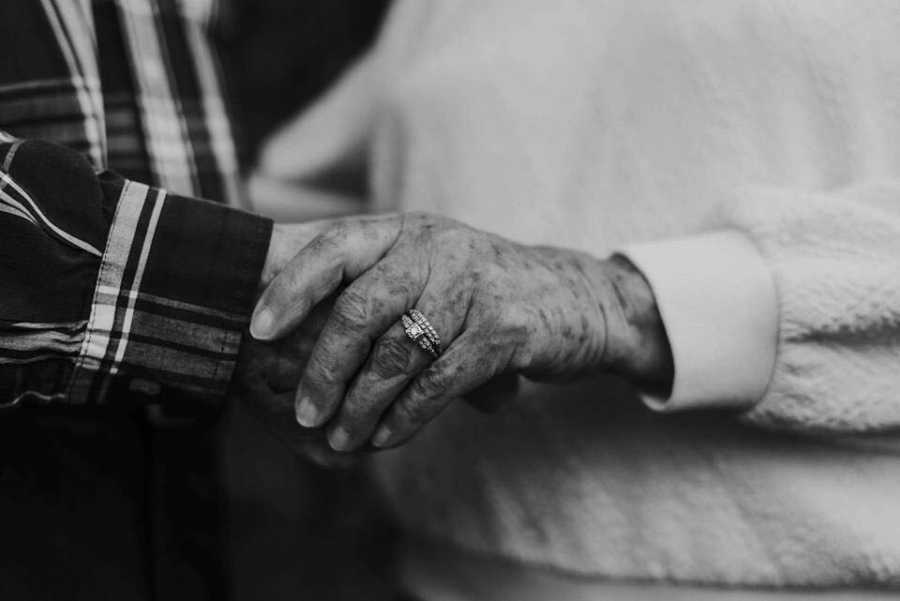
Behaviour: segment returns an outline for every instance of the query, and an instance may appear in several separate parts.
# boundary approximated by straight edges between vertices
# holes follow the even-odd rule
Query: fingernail
[[[296,408],[296,417],[298,422],[305,427],[311,428],[316,426],[318,422],[318,410],[309,397],[301,397]]]
[[[267,308],[263,308],[256,313],[253,317],[250,328],[251,334],[254,338],[264,340],[271,337],[274,323],[274,316],[271,310]]]
[[[393,434],[390,428],[382,424],[378,429],[372,439],[372,444],[377,447],[384,447],[388,445]]]
[[[349,433],[342,427],[337,427],[331,431],[328,437],[330,446],[336,451],[344,451],[349,450]]]

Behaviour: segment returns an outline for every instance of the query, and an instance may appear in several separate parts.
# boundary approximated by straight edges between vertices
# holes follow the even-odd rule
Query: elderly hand
[[[581,253],[555,248],[522,245],[445,218],[423,213],[335,220],[285,267],[263,294],[254,314],[251,331],[258,339],[273,340],[291,333],[320,301],[345,284],[312,351],[296,394],[296,419],[306,427],[328,426],[329,441],[334,450],[355,450],[370,440],[375,447],[390,447],[406,441],[451,400],[469,392],[501,374],[520,373],[536,379],[601,370],[614,371],[644,382],[665,385],[671,378],[671,357],[663,328],[647,282],[625,259],[616,258],[601,261]],[[443,351],[436,359],[408,338],[400,318],[413,307],[423,313],[439,335]]]
[[[261,342],[248,337],[242,342],[233,384],[237,400],[247,411],[261,421],[268,430],[297,454],[325,467],[344,467],[350,465],[354,458],[346,453],[336,453],[329,446],[323,432],[306,430],[297,427],[294,408],[295,390],[319,334],[333,305],[333,297],[320,302],[289,335],[272,342]],[[261,292],[301,249],[317,235],[329,228],[329,222],[321,221],[296,224],[275,224],[260,283]]]
[[[318,305],[304,321],[289,335],[275,342],[260,342],[247,337],[242,344],[234,381],[237,400],[250,415],[254,416],[277,438],[299,455],[323,467],[348,467],[357,458],[346,453],[337,453],[329,447],[323,431],[298,428],[295,420],[294,399],[297,384],[332,305],[328,300]]]

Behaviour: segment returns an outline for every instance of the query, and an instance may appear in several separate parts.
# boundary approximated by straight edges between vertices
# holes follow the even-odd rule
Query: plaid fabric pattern
[[[206,32],[218,16],[212,0],[4,0],[0,5],[0,34],[9,44],[0,68],[0,139],[0,405],[27,402],[103,403],[113,386],[135,381],[147,391],[162,385],[201,395],[222,395],[228,383],[266,253],[271,222],[197,197],[239,205],[234,146]]]

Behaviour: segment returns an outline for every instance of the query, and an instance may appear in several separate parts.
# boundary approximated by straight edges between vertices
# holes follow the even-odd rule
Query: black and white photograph
[[[900,599],[900,0],[0,0],[0,601],[874,601]]]

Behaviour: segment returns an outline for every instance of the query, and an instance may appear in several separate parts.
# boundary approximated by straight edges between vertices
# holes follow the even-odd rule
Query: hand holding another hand
[[[391,447],[406,441],[449,402],[503,374],[518,373],[534,378],[549,378],[598,370],[615,371],[637,380],[665,385],[671,377],[671,359],[662,324],[647,282],[626,260],[617,257],[601,261],[577,251],[522,245],[444,218],[419,213],[345,219],[305,224],[302,235],[315,237],[290,260],[276,248],[274,264],[287,262],[263,294],[252,319],[251,333],[260,340],[276,340],[295,332],[318,304],[343,287],[312,349],[295,396],[296,418],[306,428],[326,427],[330,445],[340,452],[358,449],[370,441],[376,447]],[[408,337],[400,319],[410,308],[420,310],[440,336],[442,353],[435,358]]]

